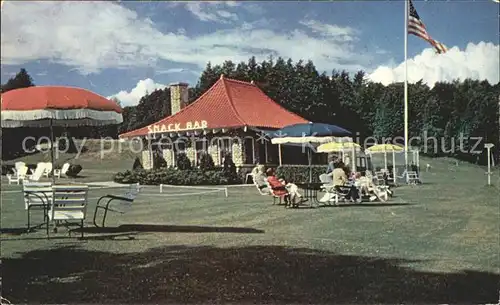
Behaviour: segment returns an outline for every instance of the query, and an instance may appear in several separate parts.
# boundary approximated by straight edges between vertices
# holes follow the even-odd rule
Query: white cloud
[[[313,31],[313,32],[318,34],[328,39],[334,39],[338,41],[352,41],[356,39],[355,35],[358,34],[356,30],[350,27],[344,27],[336,25],[324,24],[315,20],[304,20],[299,22],[301,24],[307,27]]]
[[[198,19],[202,21],[225,23],[233,22],[238,20],[237,14],[230,12],[225,8],[231,8],[239,6],[240,4],[234,1],[202,1],[198,2],[192,1],[186,2],[174,2],[169,5],[173,7],[180,5],[184,5],[185,9],[189,11],[192,14]]]
[[[155,74],[158,75],[167,74],[186,73],[190,73],[196,75],[200,75],[201,73],[201,71],[194,71],[189,69],[181,68],[170,68],[172,69],[159,70],[155,70]]]
[[[341,69],[352,70],[363,69],[372,64],[372,57],[368,54],[360,54],[361,50],[345,37],[355,38],[355,33],[346,27],[308,22],[309,28],[278,32],[266,28],[265,23],[237,26],[197,36],[188,36],[174,27],[167,32],[161,32],[151,20],[139,18],[138,14],[116,3],[107,1],[97,2],[51,2],[21,1],[12,3],[2,11],[1,28],[1,64],[21,64],[36,60],[45,60],[66,65],[76,69],[82,74],[97,73],[104,68],[155,67],[160,59],[185,64],[191,64],[202,70],[208,61],[218,64],[226,60],[245,61],[254,54],[259,61],[271,55],[297,59],[312,59],[321,70]],[[329,34],[329,38],[325,39],[324,34],[313,36],[310,32],[313,27],[317,29],[323,25]],[[218,9],[227,8],[228,4],[208,3],[203,5]],[[229,3],[234,6],[239,3]]]
[[[469,78],[483,80],[487,80],[494,85],[499,82],[499,63],[500,50],[499,46],[492,43],[481,42],[477,44],[469,43],[464,51],[455,46],[444,54],[437,55],[432,49],[426,49],[420,54],[411,59],[408,59],[408,81],[412,83],[422,80],[432,87],[437,81],[452,81],[456,79],[462,79]],[[367,77],[374,81],[380,82],[386,85],[391,83],[404,81],[405,74],[404,62],[398,65],[380,66]]]
[[[121,91],[107,98],[117,98],[120,102],[123,107],[128,106],[134,106],[138,104],[140,99],[144,96],[158,89],[163,89],[168,86],[157,83],[155,83],[152,79],[148,78],[147,79],[139,81],[134,88],[129,91],[130,92],[125,91]]]

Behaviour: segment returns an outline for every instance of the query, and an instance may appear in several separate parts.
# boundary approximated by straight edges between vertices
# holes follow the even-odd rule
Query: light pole
[[[487,161],[488,173],[487,171],[488,179],[488,185],[491,185],[491,155],[490,151],[493,146],[494,148],[494,144],[492,143],[487,143],[483,146],[487,149]]]

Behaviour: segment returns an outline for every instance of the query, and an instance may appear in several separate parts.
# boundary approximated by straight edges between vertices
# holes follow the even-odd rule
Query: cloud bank
[[[163,89],[168,86],[157,83],[155,83],[152,79],[148,78],[147,79],[139,81],[134,88],[129,91],[121,91],[111,96],[108,96],[108,98],[117,98],[121,103],[122,107],[130,106],[134,106],[138,104],[140,99],[144,96],[158,89]]]
[[[426,49],[420,54],[411,59],[408,59],[408,82],[414,83],[420,80],[432,87],[437,81],[446,81],[450,82],[457,79],[462,80],[469,78],[481,80],[488,80],[491,84],[495,84],[500,81],[499,64],[500,50],[499,46],[492,43],[481,42],[477,44],[469,43],[465,49],[461,50],[457,47],[451,48],[447,53],[439,55],[435,53],[432,49]],[[396,66],[380,66],[367,76],[370,80],[387,85],[391,83],[404,81],[405,76],[404,61]]]
[[[254,56],[261,61],[270,55],[295,58],[305,58],[313,60],[322,70],[343,69],[353,71],[365,68],[373,62],[373,55],[364,53],[355,45],[357,32],[349,27],[321,23],[316,21],[306,20],[296,24],[296,28],[286,32],[269,29],[265,23],[258,20],[236,23],[234,9],[240,5],[238,2],[212,3],[182,3],[197,18],[208,22],[216,18],[220,21],[232,21],[234,26],[204,34],[189,35],[173,26],[167,29],[162,29],[150,19],[141,17],[135,12],[119,4],[109,1],[95,2],[81,2],[55,1],[51,2],[17,1],[9,3],[2,9],[1,28],[1,60],[3,65],[21,64],[38,60],[47,60],[72,67],[82,74],[98,73],[101,69],[112,68],[127,68],[156,66],[161,69],[167,69],[171,67],[158,67],[160,60],[192,65],[199,69],[203,69],[208,61],[218,65],[226,60],[247,61],[249,57]]]

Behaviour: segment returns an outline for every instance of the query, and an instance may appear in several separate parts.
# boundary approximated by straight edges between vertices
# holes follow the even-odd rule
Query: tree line
[[[190,103],[195,100],[218,80],[223,73],[226,77],[246,81],[252,81],[270,97],[287,109],[313,122],[321,122],[339,125],[353,132],[361,142],[372,136],[380,143],[384,140],[399,138],[402,145],[404,133],[404,83],[394,83],[387,86],[367,80],[365,72],[359,71],[352,75],[345,71],[332,70],[330,74],[319,72],[312,61],[302,61],[294,62],[290,59],[272,58],[259,62],[253,57],[246,62],[235,63],[231,61],[227,61],[220,65],[207,64],[196,85],[190,89]],[[485,164],[487,155],[479,153],[468,153],[472,151],[483,151],[484,143],[490,142],[499,147],[499,114],[500,83],[491,84],[487,81],[466,79],[449,82],[438,82],[431,88],[421,81],[409,85],[409,136],[413,138],[411,142],[412,146],[420,147],[423,153],[433,156],[452,156],[464,160]],[[170,115],[170,99],[169,88],[164,88],[142,98],[136,107],[125,107],[124,122],[118,129],[121,133],[145,126]],[[477,138],[481,138],[482,142],[477,146]]]
[[[320,73],[312,61],[307,61],[278,58],[269,58],[260,62],[253,57],[246,62],[235,63],[229,60],[219,65],[207,64],[196,85],[189,89],[190,102],[194,101],[217,81],[223,73],[225,77],[246,81],[252,81],[270,97],[287,109],[313,122],[322,122],[341,126],[353,132],[360,141],[373,136],[379,143],[386,139],[402,138],[404,134],[404,125],[403,102],[404,98],[403,83],[394,83],[387,86],[367,80],[365,72],[359,71],[353,75],[345,71],[332,70],[330,74]],[[486,158],[485,154],[466,153],[472,149],[481,151],[485,142],[494,143],[496,148],[500,147],[499,138],[499,107],[500,83],[494,84],[484,81],[467,79],[453,82],[438,82],[431,88],[421,81],[409,85],[409,136],[413,138],[411,145],[428,149],[423,152],[433,156],[451,156],[474,162],[485,163]],[[170,115],[170,90],[166,88],[151,93],[141,98],[137,106],[123,108],[124,121],[120,126],[79,129],[77,136],[112,136],[148,125]],[[479,147],[474,147],[478,136],[483,140]]]

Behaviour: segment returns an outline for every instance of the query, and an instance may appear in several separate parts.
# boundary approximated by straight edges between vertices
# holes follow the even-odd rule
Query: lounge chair
[[[262,191],[264,190],[262,189],[267,189],[269,190],[269,186],[267,184],[267,179],[266,181],[266,185],[267,186],[263,187],[256,182],[254,181],[253,183],[256,187],[258,191],[260,194],[261,195],[271,195],[270,191]]]
[[[84,221],[86,217],[86,213],[88,201],[88,185],[54,185],[52,188],[52,203],[48,212],[49,221],[55,222],[54,228],[54,232],[57,232],[57,222],[64,221],[66,226],[70,225],[69,221],[78,221],[81,231],[81,237],[84,238]],[[47,230],[47,235],[49,235],[49,230]],[[71,230],[68,231],[71,235]]]
[[[46,164],[40,163],[37,166],[37,167],[32,175],[28,175],[28,180],[31,181],[39,181],[43,174],[44,174],[46,168],[45,165]]]
[[[323,202],[328,204],[332,202],[336,204],[340,201],[345,201],[345,194],[337,191],[332,183],[332,181],[328,176],[327,174],[323,174],[319,176],[320,181],[324,184],[321,186],[321,190],[325,192],[325,196],[318,201]]]
[[[97,223],[97,214],[100,209],[104,210],[101,227],[105,227],[105,222],[108,211],[116,212],[122,214],[126,213],[131,207],[135,199],[138,195],[140,191],[140,187],[139,183],[130,186],[130,188],[125,194],[121,195],[112,195],[110,194],[100,197],[97,202],[97,205],[94,212],[93,222],[96,227],[100,227]],[[100,202],[106,200],[107,200],[105,204]],[[111,202],[114,204],[110,206]]]
[[[21,167],[16,170],[14,175],[10,174],[7,174],[6,176],[8,180],[9,184],[15,182],[19,185],[20,182],[25,180],[27,175],[28,169],[26,166],[22,166],[24,167]]]
[[[46,221],[48,231],[48,218],[47,211],[51,203],[52,195],[52,186],[50,182],[41,183],[39,182],[30,182],[28,181],[23,184],[23,190],[25,206],[25,210],[27,211],[27,232],[29,233],[31,228],[30,225],[30,210],[43,210],[44,222]]]

